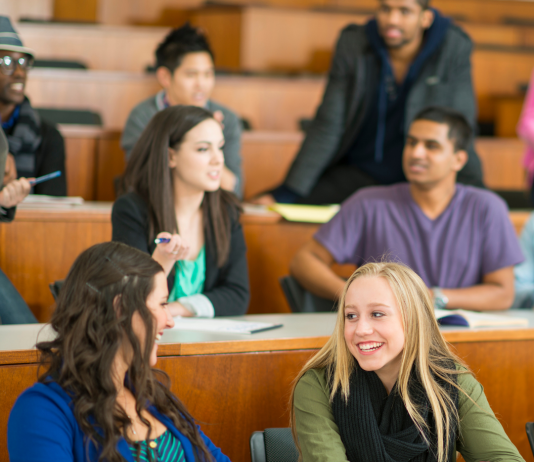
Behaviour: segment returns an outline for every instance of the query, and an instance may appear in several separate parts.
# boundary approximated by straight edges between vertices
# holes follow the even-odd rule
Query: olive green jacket
[[[295,390],[294,405],[297,432],[303,456],[303,462],[340,462],[347,461],[344,447],[332,411],[329,399],[330,391],[323,369],[312,369],[301,378]],[[458,375],[458,384],[464,392],[474,400],[472,401],[463,393],[459,393],[459,412],[460,422],[459,433],[456,443],[456,450],[461,453],[466,462],[486,461],[491,462],[525,461],[510,440],[489,406],[481,385],[470,373]],[[451,462],[456,460],[454,452],[450,458]]]

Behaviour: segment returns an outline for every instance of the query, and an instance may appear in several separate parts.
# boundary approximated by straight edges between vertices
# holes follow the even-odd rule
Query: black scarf
[[[29,101],[26,97],[18,109],[18,117],[15,121],[13,127],[6,130],[6,135],[9,145],[9,151],[14,157],[17,169],[18,177],[33,177],[35,174],[35,160],[36,152],[41,144],[41,122],[39,116],[31,106]]]
[[[407,411],[395,385],[389,395],[376,373],[362,370],[355,360],[355,366],[350,378],[350,389],[348,401],[346,403],[339,389],[335,395],[332,404],[332,408],[335,420],[338,425],[341,438],[346,450],[347,457],[350,462],[437,462],[437,437],[428,399],[414,369],[410,381],[410,396],[415,405],[417,405],[430,430],[425,434],[430,442],[430,448],[420,434]],[[457,389],[444,382],[439,383],[448,390],[457,408]],[[451,437],[448,445],[449,455],[453,449],[456,436],[456,425],[451,430]]]

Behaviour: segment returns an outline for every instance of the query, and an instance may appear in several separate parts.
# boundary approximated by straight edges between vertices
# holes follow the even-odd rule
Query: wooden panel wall
[[[65,141],[66,161],[65,165],[67,176],[67,196],[80,196],[87,200],[95,200],[95,167],[97,147],[97,138],[66,137]]]
[[[478,138],[476,144],[477,152],[481,160],[482,164],[484,179],[486,186],[493,189],[502,190],[522,190],[526,189],[525,173],[522,163],[522,159],[524,152],[524,144],[522,140],[515,138]]]
[[[445,14],[475,22],[485,22],[498,23],[513,19],[519,20],[534,19],[534,6],[531,2],[518,0],[433,0],[433,6]],[[100,0],[99,13],[100,22],[108,24],[127,24],[142,20],[154,23],[163,20],[166,12],[177,8],[176,2],[172,0],[138,0],[134,2],[125,0]],[[217,4],[247,6],[252,4],[268,7],[274,7],[304,9],[318,9],[346,11],[350,10],[369,13],[375,11],[377,4],[376,0],[254,0],[210,0],[210,4]],[[179,7],[184,8],[201,7],[209,3],[205,0],[180,0]]]
[[[323,72],[328,69],[330,55],[341,30],[349,23],[363,24],[370,15],[345,12],[252,7],[213,7],[181,11],[182,18],[167,15],[171,25],[175,27],[187,19],[193,24],[203,28],[210,38],[218,67],[237,70],[283,70]],[[19,23],[17,28],[26,45],[34,49],[39,58],[72,59],[84,61],[91,69],[127,71],[142,71],[146,66],[154,62],[154,50],[168,31],[167,27],[114,26],[82,24],[35,24]],[[477,44],[517,47],[532,47],[534,43],[534,27],[492,24],[462,23],[462,26]]]
[[[305,363],[317,350],[295,350],[252,353],[165,357],[159,358],[157,366],[167,373],[171,380],[171,389],[184,403],[190,412],[200,423],[203,431],[233,462],[250,462],[249,438],[252,432],[274,427],[287,427],[289,423],[289,399],[292,382]],[[534,380],[534,357],[531,353],[534,344],[532,340],[511,341],[455,342],[450,346],[471,368],[482,385],[490,405],[509,436],[527,462],[534,462],[523,425],[534,416],[534,401],[530,399],[529,386]],[[7,462],[6,439],[8,414],[18,395],[36,381],[37,367],[33,364],[23,365],[5,365],[0,367],[0,382],[6,385],[0,401],[0,462]]]
[[[10,17],[12,22],[17,21],[21,18],[28,18],[47,21],[53,18],[54,0],[0,0],[0,10],[1,14]]]
[[[282,183],[291,164],[297,153],[304,136],[302,132],[280,132],[249,132],[243,134],[242,152],[244,179],[244,200],[250,199],[261,193],[274,188]]]
[[[100,113],[102,117],[105,128],[111,129],[122,130],[129,114],[133,107],[143,100],[157,93],[161,89],[154,76],[136,73],[100,71],[56,70],[50,69],[34,69],[30,73],[26,87],[26,93],[35,107],[89,109]]]
[[[54,0],[54,20],[81,22],[97,22],[97,15],[99,0],[85,0],[81,1],[63,0]]]
[[[161,89],[154,76],[140,73],[122,72],[33,69],[29,77],[26,91],[34,106],[41,107],[74,108],[85,108],[100,112],[106,128],[121,130],[132,108],[141,101],[155,94]],[[250,121],[255,130],[279,130],[294,131],[299,129],[299,118],[312,118],[323,96],[325,81],[324,77],[276,77],[219,75],[212,98],[229,107]],[[521,96],[520,88],[529,82],[534,63],[534,53],[516,52],[512,53],[499,50],[478,50],[472,57],[474,86],[485,120],[495,120],[497,111],[495,101],[504,96]],[[326,58],[322,59],[323,64],[329,61],[329,53],[325,52]]]
[[[80,195],[87,200],[110,201],[115,200],[115,179],[123,173],[125,166],[124,154],[120,146],[120,132],[103,130],[97,135],[84,134],[64,126],[61,131],[66,140],[69,195]],[[244,200],[250,199],[281,184],[300,147],[303,137],[303,132],[271,132],[253,131],[243,133],[242,144],[242,152],[244,180]],[[525,190],[525,175],[522,163],[524,144],[519,138],[477,138],[476,148],[482,164],[485,183],[490,189]]]
[[[0,254],[0,266],[23,297],[30,308],[39,320],[43,322],[47,321],[52,313],[54,301],[49,289],[48,285],[56,280],[65,278],[68,270],[80,252],[94,244],[111,240],[111,225],[109,216],[103,221],[96,220],[89,214],[77,213],[73,211],[70,215],[69,220],[63,218],[58,222],[51,216],[46,219],[42,217],[29,221],[17,221],[13,223],[0,225],[0,240],[3,250]],[[15,248],[17,252],[8,252],[7,248]],[[36,236],[29,240],[25,236]]]

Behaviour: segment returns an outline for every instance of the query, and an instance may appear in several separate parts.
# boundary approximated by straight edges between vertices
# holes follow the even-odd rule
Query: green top
[[[129,445],[133,459],[139,462],[148,462],[152,461],[165,462],[186,462],[185,455],[181,442],[168,429],[161,435],[148,443],[145,441],[138,441],[136,445]]]
[[[311,369],[302,377],[296,387],[294,401],[296,428],[303,456],[303,462],[338,462],[347,461],[345,450],[333,415],[329,399],[330,388],[325,377],[324,369]],[[459,393],[459,410],[461,436],[457,439],[456,448],[467,462],[489,461],[488,462],[525,461],[510,440],[489,406],[481,384],[469,373],[458,375],[458,384],[477,404],[476,406],[464,393]],[[451,455],[450,460],[457,460]]]
[[[182,297],[203,293],[204,287],[206,270],[205,247],[204,245],[200,251],[195,261],[187,260],[181,260],[175,263],[176,274],[173,287],[169,296],[168,302],[176,301]]]

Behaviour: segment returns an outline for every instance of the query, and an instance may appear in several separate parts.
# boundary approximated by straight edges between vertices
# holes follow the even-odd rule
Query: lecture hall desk
[[[111,203],[99,202],[88,202],[81,206],[64,209],[51,209],[20,206],[12,223],[0,224],[0,267],[10,279],[40,321],[45,322],[49,320],[53,309],[53,300],[48,285],[56,280],[65,278],[70,267],[79,253],[94,244],[111,240],[111,225],[110,221]],[[275,216],[256,216],[244,213],[242,220],[245,237],[247,243],[251,292],[250,314],[285,312],[290,311],[278,282],[279,278],[288,274],[289,263],[296,252],[317,231],[318,225],[288,222]],[[509,214],[518,233],[522,228],[530,213],[517,211]],[[354,268],[350,265],[333,267],[338,274],[348,277]]]
[[[157,366],[165,371],[171,378],[173,392],[181,398],[207,435],[235,462],[250,462],[249,439],[252,432],[271,427],[285,427],[289,425],[288,402],[291,383],[302,366],[324,344],[333,330],[336,315],[332,313],[248,316],[244,319],[283,323],[283,328],[251,335],[212,333],[173,330],[165,332],[158,352],[159,360]],[[466,361],[484,387],[489,401],[511,439],[527,461],[534,462],[524,429],[526,422],[534,420],[534,398],[530,386],[534,380],[534,311],[526,310],[511,315],[530,318],[529,328],[513,328],[473,329],[454,327],[443,328],[444,336],[459,356]],[[17,396],[36,381],[38,357],[33,347],[42,325],[22,325],[18,326],[0,326],[0,381],[2,388],[0,395],[0,462],[7,462],[6,431],[9,412]],[[50,334],[46,327],[41,335],[43,340]]]

